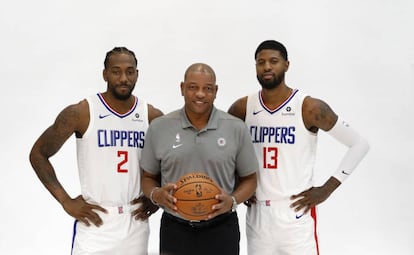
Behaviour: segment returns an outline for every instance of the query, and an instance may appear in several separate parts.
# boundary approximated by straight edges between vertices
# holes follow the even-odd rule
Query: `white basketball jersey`
[[[248,96],[245,121],[249,128],[259,163],[258,182],[256,193],[257,200],[286,200],[292,195],[303,191],[312,185],[313,169],[315,159],[317,135],[307,130],[303,123],[302,112],[302,107],[303,101],[306,95],[297,90],[293,90],[291,96],[278,107],[272,111],[265,106],[261,97],[261,92]]]
[[[129,204],[133,199],[138,197],[140,193],[140,175],[139,162],[141,151],[144,145],[145,134],[148,127],[148,110],[147,103],[135,97],[135,103],[131,109],[126,114],[119,114],[107,104],[101,94],[97,94],[87,99],[89,105],[90,117],[89,125],[83,137],[77,139],[77,155],[79,172],[82,194],[85,200],[91,203],[98,204],[105,206],[116,206]]]

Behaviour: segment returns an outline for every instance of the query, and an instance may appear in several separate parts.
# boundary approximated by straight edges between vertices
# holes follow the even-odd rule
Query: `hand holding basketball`
[[[222,192],[220,188],[213,179],[204,173],[191,173],[181,177],[176,184],[177,187],[173,195],[177,200],[176,202],[177,212],[182,216],[188,220],[205,220],[213,211],[213,206],[219,202],[215,197]]]
[[[152,202],[157,205],[164,208],[168,208],[171,210],[177,210],[176,206],[175,205],[176,199],[171,195],[176,187],[176,185],[174,184],[168,184],[162,187],[154,187],[149,197]]]

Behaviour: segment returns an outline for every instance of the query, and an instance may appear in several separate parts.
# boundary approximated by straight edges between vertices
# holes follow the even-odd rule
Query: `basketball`
[[[176,204],[179,214],[188,220],[205,220],[209,214],[213,211],[212,208],[213,205],[218,203],[220,201],[214,198],[216,195],[221,193],[219,186],[215,183],[213,179],[204,173],[191,173],[183,176],[176,182],[177,188],[173,195],[177,200]]]

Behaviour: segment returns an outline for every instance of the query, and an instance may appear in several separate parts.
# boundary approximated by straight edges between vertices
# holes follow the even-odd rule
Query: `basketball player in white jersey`
[[[133,52],[124,47],[116,47],[107,53],[104,64],[103,78],[108,83],[106,92],[96,94],[65,108],[57,117],[55,121],[36,141],[30,153],[30,161],[37,175],[44,185],[62,206],[67,213],[76,219],[72,247],[72,254],[129,255],[143,255],[147,254],[149,232],[148,217],[158,209],[151,202],[141,195],[139,162],[140,156],[149,122],[163,113],[132,94],[134,88],[138,78],[137,60]],[[82,195],[72,199],[59,182],[49,158],[54,155],[69,138],[72,134],[76,135],[78,166]]]
[[[285,74],[289,67],[289,63],[286,49],[281,43],[271,40],[261,42],[255,53],[257,79],[263,88],[258,92],[239,99],[228,109],[230,113],[244,120],[249,128],[259,162],[258,183],[255,196],[249,200],[246,218],[246,230],[249,255],[312,255],[319,254],[316,232],[316,213],[315,206],[326,200],[330,195],[352,172],[366,154],[369,148],[367,141],[354,129],[336,114],[326,103],[321,100],[308,96],[300,90],[288,87],[285,82]],[[317,142],[317,135],[319,130],[323,130],[349,148],[333,175],[321,187],[314,187],[312,182]]]

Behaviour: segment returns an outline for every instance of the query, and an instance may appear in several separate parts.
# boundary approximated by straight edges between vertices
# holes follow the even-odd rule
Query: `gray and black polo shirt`
[[[162,186],[168,183],[176,183],[179,178],[187,173],[196,172],[203,172],[207,174],[219,184],[228,194],[232,193],[235,185],[236,175],[243,177],[255,173],[259,168],[254,149],[248,129],[244,122],[237,118],[223,111],[216,109],[214,105],[208,123],[205,128],[199,131],[193,127],[186,116],[184,108],[175,111],[160,117],[153,120],[148,129],[145,139],[145,144],[141,154],[140,167],[151,174],[161,174],[161,184]]]

